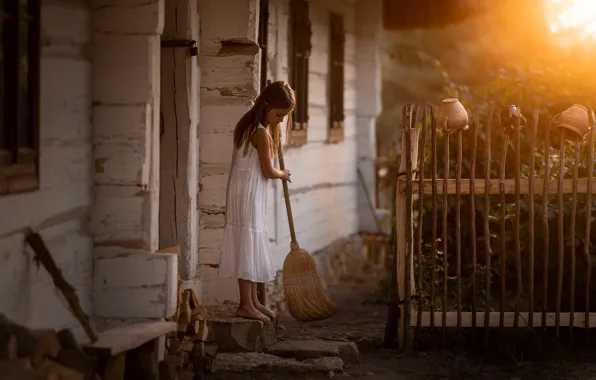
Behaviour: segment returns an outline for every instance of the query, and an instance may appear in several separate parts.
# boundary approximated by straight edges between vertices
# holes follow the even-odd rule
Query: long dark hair
[[[234,144],[236,149],[240,149],[244,145],[244,150],[243,155],[246,156],[252,137],[260,123],[264,122],[265,114],[272,109],[290,109],[287,119],[286,130],[286,140],[292,121],[292,111],[296,103],[294,90],[285,82],[281,81],[277,81],[268,84],[267,86],[256,99],[252,108],[244,114],[237,124],[234,131]],[[275,130],[270,132],[273,139],[272,156],[276,153],[279,147],[281,137]]]

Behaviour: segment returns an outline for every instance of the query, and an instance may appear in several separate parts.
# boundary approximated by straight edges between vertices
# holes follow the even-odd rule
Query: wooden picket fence
[[[592,127],[585,138],[570,141],[565,134],[555,134],[559,139],[557,160],[552,158],[550,131],[541,142],[538,137],[540,114],[536,111],[528,120],[525,131],[526,141],[522,141],[520,119],[507,131],[499,130],[497,108],[486,106],[471,115],[469,129],[443,134],[437,123],[436,111],[431,107],[409,104],[404,107],[402,126],[402,154],[399,169],[395,211],[396,218],[395,287],[394,301],[399,308],[398,339],[401,347],[411,347],[424,328],[441,329],[444,338],[446,329],[452,327],[471,328],[475,340],[477,329],[482,328],[487,343],[490,328],[515,327],[554,328],[558,338],[562,327],[588,329],[596,326],[596,313],[590,312],[591,268],[589,237],[592,223],[592,196],[595,191],[593,174],[594,148],[594,113],[590,110]],[[575,312],[576,275],[580,270],[585,277],[585,304],[582,311]],[[558,242],[556,260],[549,260],[549,253],[537,252],[537,246],[550,247],[550,240]],[[549,207],[556,205],[557,237],[549,233]],[[491,219],[491,201],[496,206],[500,205],[500,231],[490,231],[496,220]],[[581,149],[588,155],[586,172],[590,175],[578,178]],[[506,177],[505,162],[511,144],[514,158],[514,171]],[[565,167],[565,152],[570,143],[575,156],[573,168]],[[549,285],[554,281],[556,294],[554,306],[548,305]],[[513,223],[513,240],[508,243],[505,238],[506,223]],[[466,133],[466,141],[471,141],[464,171],[463,140]],[[507,254],[516,262],[514,273],[507,273]],[[462,226],[462,201],[467,203],[467,225]],[[499,131],[500,153],[496,151],[491,139]],[[506,221],[506,197],[511,200],[509,206],[513,221]],[[512,310],[507,310],[506,292],[513,293]],[[529,224],[527,235],[520,237],[520,222]],[[462,248],[470,267],[462,272]],[[471,296],[462,301],[462,283],[466,286]],[[576,239],[583,239],[583,252],[576,252]],[[423,228],[431,228],[430,239],[423,239]],[[491,171],[495,164],[501,170],[496,179]],[[521,221],[523,200],[528,219]],[[561,312],[562,298],[568,306],[569,312]],[[474,178],[483,165],[485,170],[482,178]],[[524,170],[530,170],[522,175],[522,153],[526,159]],[[514,278],[515,286],[507,286],[506,278]],[[556,267],[556,279],[547,277]],[[455,211],[448,219],[449,203]],[[578,208],[586,215],[582,218],[577,217]],[[537,152],[541,153],[541,162],[536,162]],[[522,142],[530,148],[522,152]],[[495,287],[500,281],[501,289],[495,292]],[[496,301],[491,291],[502,298]],[[571,245],[566,247],[565,240],[571,239]],[[558,167],[552,167],[551,161],[558,162]],[[483,155],[484,161],[478,160],[479,152]],[[465,226],[467,237],[461,238]],[[480,133],[483,138],[482,144],[478,144]],[[449,178],[450,171],[455,173],[455,178]],[[437,167],[440,158],[444,167]],[[564,204],[571,199],[571,207]],[[430,288],[426,295],[421,291]],[[572,216],[566,218],[565,211]]]

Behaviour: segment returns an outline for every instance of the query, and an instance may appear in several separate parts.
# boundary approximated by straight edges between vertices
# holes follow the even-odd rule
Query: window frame
[[[310,19],[310,10],[309,1],[305,0],[289,0],[289,8],[288,49],[289,81],[296,94],[296,105],[292,117],[293,119],[288,138],[288,145],[293,146],[304,146],[307,142],[307,137],[309,113],[308,107],[309,97],[309,61],[312,48],[311,42],[312,32],[312,27]]]
[[[346,35],[344,15],[330,11],[329,16],[329,36],[328,75],[328,143],[338,143],[344,141],[344,131],[345,109],[344,101],[345,89],[345,47]]]
[[[28,0],[24,5],[18,0],[4,0],[0,10],[0,76],[2,80],[0,84],[0,196],[29,192],[39,190],[39,116],[40,80],[41,0]],[[24,29],[27,37],[26,43],[20,39]],[[22,79],[23,70],[26,70],[26,78]],[[26,96],[21,95],[24,88],[26,89]],[[25,28],[21,27],[26,22]]]

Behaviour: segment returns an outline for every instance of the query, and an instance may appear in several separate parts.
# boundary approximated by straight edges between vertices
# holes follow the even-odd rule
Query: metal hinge
[[[161,43],[161,47],[168,47],[172,48],[185,47],[190,48],[190,52],[191,56],[196,56],[198,55],[198,51],[197,42],[194,40],[162,40]]]

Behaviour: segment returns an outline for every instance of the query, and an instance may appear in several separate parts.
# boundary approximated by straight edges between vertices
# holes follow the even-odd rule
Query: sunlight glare
[[[548,12],[549,26],[551,33],[555,35],[563,33],[574,36],[575,38],[596,40],[596,0],[547,0],[549,3]]]

